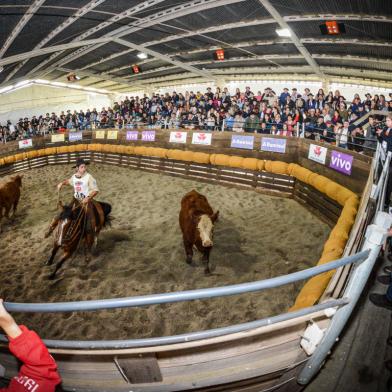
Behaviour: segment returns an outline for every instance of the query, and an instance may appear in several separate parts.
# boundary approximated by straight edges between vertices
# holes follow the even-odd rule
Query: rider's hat
[[[82,158],[78,158],[76,161],[75,167],[74,165],[73,168],[78,168],[80,165],[85,164],[83,165],[87,165],[90,163],[86,161]]]

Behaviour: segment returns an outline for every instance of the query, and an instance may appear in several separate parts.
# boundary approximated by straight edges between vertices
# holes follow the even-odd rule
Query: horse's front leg
[[[84,248],[85,262],[88,263],[91,261],[91,257],[92,253],[91,254],[92,247],[95,241],[95,236],[92,234],[87,234],[84,239]]]
[[[56,244],[54,244],[51,255],[47,262],[46,261],[44,265],[51,266],[53,262],[56,254],[59,248],[60,248],[60,244],[59,246],[56,242]]]
[[[46,238],[48,238],[57,226],[59,222],[59,217],[54,217],[49,227],[45,233],[44,236]]]
[[[52,280],[54,279],[57,272],[61,267],[66,260],[71,256],[71,254],[70,250],[66,250],[68,251],[65,251],[63,256],[60,261],[56,264],[55,268],[52,274],[49,275],[49,279]]]

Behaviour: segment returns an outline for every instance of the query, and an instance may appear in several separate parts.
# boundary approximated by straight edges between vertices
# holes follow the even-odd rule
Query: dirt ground
[[[81,251],[65,264],[55,281],[47,280],[52,268],[43,265],[49,256],[53,239],[44,239],[44,233],[56,211],[56,183],[71,176],[73,170],[70,166],[51,166],[24,172],[22,194],[18,212],[14,220],[3,222],[3,231],[0,235],[0,296],[11,302],[51,302],[114,298],[218,286],[265,279],[297,271],[314,265],[318,259],[330,228],[293,200],[264,195],[251,191],[242,190],[101,164],[89,165],[89,170],[96,178],[101,191],[98,199],[112,204],[113,226],[101,232],[95,255],[87,266]],[[118,339],[163,336],[224,326],[254,320],[284,312],[293,302],[303,282],[281,287],[281,288],[243,295],[149,307],[95,312],[44,314],[16,314],[17,321],[37,330],[43,337],[55,339]],[[206,277],[199,255],[194,258],[196,266],[192,267],[186,264],[178,218],[181,197],[192,188],[206,195],[214,210],[219,209],[220,215],[214,231],[214,246],[211,256],[213,274]],[[62,198],[65,202],[71,200],[72,189],[63,187]]]

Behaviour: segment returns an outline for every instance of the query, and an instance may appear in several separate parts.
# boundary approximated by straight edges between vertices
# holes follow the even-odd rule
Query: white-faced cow
[[[188,264],[192,264],[193,251],[193,245],[203,254],[203,262],[205,266],[205,273],[210,274],[209,261],[209,257],[213,244],[213,234],[214,224],[218,217],[219,211],[214,213],[205,196],[200,194],[197,191],[193,190],[183,197],[181,201],[181,210],[179,216],[179,221],[183,236],[183,241],[186,254],[186,261]]]

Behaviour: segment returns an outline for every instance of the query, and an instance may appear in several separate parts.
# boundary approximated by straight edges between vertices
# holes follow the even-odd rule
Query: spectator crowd
[[[0,140],[4,142],[50,133],[62,132],[68,129],[78,129],[113,128],[122,129],[148,126],[165,129],[180,128],[208,130],[224,130],[238,132],[252,132],[288,136],[301,135],[310,139],[332,143],[341,147],[362,151],[367,148],[371,149],[375,147],[377,136],[376,130],[380,125],[378,116],[371,116],[366,121],[366,130],[357,120],[371,110],[379,110],[392,113],[392,92],[387,99],[383,94],[377,95],[366,94],[363,101],[357,93],[350,102],[338,91],[326,93],[321,88],[315,95],[307,87],[300,93],[295,87],[290,91],[286,87],[278,94],[270,88],[254,93],[249,86],[242,93],[239,88],[231,95],[226,87],[222,90],[218,87],[214,93],[210,87],[205,93],[197,92],[154,94],[150,97],[126,97],[122,102],[114,102],[113,107],[83,111],[63,111],[59,114],[54,113],[21,119],[15,125],[10,121],[0,127]]]

